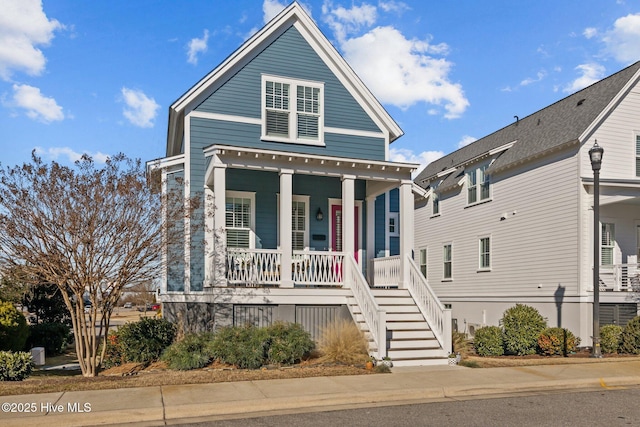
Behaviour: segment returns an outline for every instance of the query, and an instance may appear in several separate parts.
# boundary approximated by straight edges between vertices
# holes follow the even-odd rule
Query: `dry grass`
[[[320,360],[334,363],[353,364],[361,364],[366,362],[369,357],[368,352],[368,342],[363,333],[352,321],[341,319],[333,322],[326,327],[322,331],[318,347],[322,355]]]
[[[575,354],[569,355],[568,357],[556,356],[543,356],[539,355],[517,356],[483,357],[472,355],[463,358],[462,365],[466,365],[481,368],[508,367],[551,365],[573,364],[596,363],[603,363],[619,361],[640,361],[640,356],[628,355],[605,355],[600,359],[595,359],[590,357],[590,352],[586,351],[582,351]]]

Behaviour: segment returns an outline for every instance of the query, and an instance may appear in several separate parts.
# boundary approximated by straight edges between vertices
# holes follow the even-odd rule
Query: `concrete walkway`
[[[343,409],[360,405],[378,405],[502,396],[520,393],[557,390],[606,389],[640,386],[640,360],[610,361],[606,359],[592,363],[520,367],[474,369],[454,366],[394,368],[392,374],[306,378],[174,386],[161,386],[112,390],[65,392],[12,396],[0,396],[0,426],[84,426],[127,423],[154,426],[217,419],[255,416],[278,412],[300,412],[327,409]]]

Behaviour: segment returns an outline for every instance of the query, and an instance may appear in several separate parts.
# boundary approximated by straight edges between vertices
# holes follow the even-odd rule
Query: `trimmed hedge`
[[[68,326],[62,323],[42,323],[29,326],[30,331],[30,335],[27,341],[27,348],[40,347],[44,347],[46,355],[57,355],[63,352],[70,340],[70,330]]]
[[[621,353],[636,354],[640,354],[640,315],[630,320],[624,328],[621,335],[621,341],[619,349]]]
[[[102,363],[103,368],[107,368],[125,363],[134,362],[148,364],[158,360],[165,349],[171,345],[176,335],[176,326],[164,319],[152,318],[142,318],[141,320],[123,325],[115,333],[110,333],[107,339],[107,347],[105,351],[105,357]]]
[[[203,368],[209,364],[214,358],[214,353],[212,347],[212,343],[215,336],[211,333],[205,333],[185,335],[182,340],[175,342],[164,351],[161,360],[165,361],[169,368],[179,370],[187,370]]]
[[[500,356],[504,354],[503,337],[502,329],[497,326],[485,326],[476,330],[474,337],[474,345],[477,354],[481,356]]]
[[[537,349],[537,341],[540,334],[547,326],[546,319],[534,308],[520,303],[515,306],[506,310],[501,321],[503,329],[503,337],[506,354],[522,355],[535,354]]]
[[[22,381],[30,375],[34,366],[34,364],[30,353],[26,352],[22,352],[0,351],[0,381]]]

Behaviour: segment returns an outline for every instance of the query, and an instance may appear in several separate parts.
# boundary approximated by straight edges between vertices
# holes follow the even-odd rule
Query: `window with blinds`
[[[322,145],[323,109],[323,84],[314,82],[263,75],[263,133],[262,138],[275,141],[318,145]]]
[[[226,226],[227,246],[237,248],[251,248],[250,236],[251,224],[251,199],[239,197],[226,197],[226,219],[225,217]]]
[[[491,269],[490,256],[490,237],[484,237],[479,239],[479,269]]]
[[[426,279],[427,276],[427,249],[425,248],[419,250],[419,267],[422,274]]]
[[[292,246],[293,250],[305,250],[306,220],[306,203],[301,201],[292,201]]]
[[[640,135],[636,135],[635,148],[635,154],[636,152],[635,161],[635,167],[636,177],[640,177]]]
[[[445,244],[443,248],[443,271],[444,269],[443,278],[446,279],[452,279],[452,244]]]

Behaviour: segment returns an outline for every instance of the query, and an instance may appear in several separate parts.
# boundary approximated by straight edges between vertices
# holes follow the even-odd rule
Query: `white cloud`
[[[452,63],[443,58],[435,58],[429,54],[445,53],[448,48],[446,44],[431,45],[427,40],[408,39],[395,28],[386,26],[374,28],[363,36],[349,39],[341,45],[345,58],[381,102],[397,106],[404,109],[421,102],[433,105],[444,105],[446,118],[459,118],[469,105],[460,84],[450,82],[449,77]]]
[[[12,102],[9,106],[21,108],[26,110],[26,115],[32,119],[47,123],[63,120],[65,116],[61,107],[56,102],[54,98],[44,97],[38,88],[24,84],[13,84],[13,90],[14,92]]]
[[[42,52],[37,46],[48,46],[54,36],[54,31],[65,27],[55,19],[48,19],[42,8],[42,2],[38,0],[0,0],[0,45],[0,79],[9,80],[14,71],[19,70],[23,71],[30,75],[40,75],[45,68],[46,60]]]
[[[123,110],[123,114],[133,125],[145,128],[152,127],[154,126],[154,120],[160,107],[153,98],[149,98],[141,91],[123,87],[121,91],[125,107]]]
[[[385,12],[394,12],[401,13],[411,9],[406,3],[399,1],[390,0],[388,1],[379,1],[378,6]]]
[[[583,36],[588,39],[590,39],[596,36],[598,33],[597,29],[592,27],[587,27],[583,32]]]
[[[461,148],[470,144],[476,141],[478,139],[476,138],[468,135],[464,135],[457,145],[457,148]]]
[[[334,33],[339,43],[344,43],[349,35],[359,31],[364,27],[369,27],[375,24],[377,17],[377,10],[375,6],[364,3],[360,6],[352,6],[349,10],[341,6],[334,8],[332,2],[325,2],[322,8],[325,22],[328,24]]]
[[[202,38],[195,38],[191,39],[187,45],[187,62],[197,66],[198,60],[198,54],[206,52],[208,48],[207,44],[209,36],[209,31],[205,28],[204,33]]]
[[[572,93],[588,86],[598,81],[604,77],[606,71],[604,66],[596,63],[591,63],[587,64],[581,64],[574,68],[582,74],[578,78],[563,88],[563,92]]]
[[[275,17],[279,13],[287,6],[287,3],[276,0],[264,0],[263,5],[263,19],[265,24]]]
[[[601,40],[606,44],[608,53],[618,61],[624,63],[629,63],[637,61],[640,57],[640,13],[628,15],[620,18],[615,21],[613,29],[606,32]]]
[[[547,75],[546,71],[542,70],[537,73],[535,78],[531,77],[526,78],[520,82],[521,87],[522,86],[526,86],[540,81],[544,79]]]
[[[390,160],[395,162],[410,163],[416,163],[421,165],[419,167],[413,174],[414,179],[428,164],[446,155],[443,151],[426,151],[416,154],[412,150],[403,148],[395,148],[391,147],[389,151]]]
[[[48,147],[50,148],[35,147],[36,154],[43,157],[46,157],[52,160],[57,160],[60,156],[65,156],[69,161],[74,162],[81,159],[82,155],[85,154],[89,155],[95,163],[105,163],[110,156],[100,152],[91,153],[87,151],[83,151],[81,154],[68,147]]]

